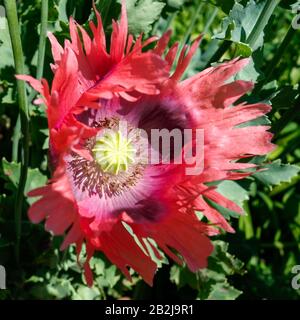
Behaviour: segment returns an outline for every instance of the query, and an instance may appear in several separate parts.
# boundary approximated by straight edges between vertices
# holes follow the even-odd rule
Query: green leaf
[[[96,280],[97,284],[101,287],[106,287],[113,288],[117,283],[120,279],[121,277],[115,265],[112,265],[106,266],[105,262],[102,258],[98,257],[93,257],[91,260],[91,267],[96,275],[97,275]]]
[[[167,5],[172,8],[177,9],[178,9],[184,4],[186,0],[167,0]]]
[[[4,176],[8,182],[9,181],[12,185],[13,189],[18,187],[20,174],[20,164],[18,163],[13,162],[9,163],[6,159],[2,159],[2,168]],[[37,169],[29,169],[25,188],[24,193],[25,197],[26,196],[28,192],[34,189],[42,186],[46,184],[47,180],[47,177],[40,172],[39,169],[35,168]],[[35,200],[31,198],[27,198],[27,202],[30,204],[34,202]]]
[[[242,294],[242,292],[229,285],[228,283],[216,283],[212,288],[212,290],[209,295],[207,299],[208,300],[234,300]]]
[[[252,51],[251,47],[247,44],[239,42],[237,42],[236,45],[236,51],[235,55],[238,56],[240,56],[246,58],[250,57],[252,55]]]
[[[44,278],[34,275],[33,274],[30,278],[25,281],[25,283],[40,283],[44,282]]]
[[[232,287],[228,281],[228,277],[235,274],[244,274],[243,268],[244,264],[238,259],[228,252],[228,244],[222,241],[214,241],[214,252],[208,259],[208,267],[196,273],[191,272],[187,267],[182,268],[176,265],[173,265],[170,271],[170,280],[180,288],[186,286],[198,291],[198,299],[224,299],[229,300],[237,298],[242,292]]]
[[[229,199],[234,202],[241,207],[243,206],[244,201],[249,200],[249,196],[247,191],[243,188],[236,182],[232,181],[224,181],[219,184],[218,183],[217,191],[225,197]]]
[[[230,200],[237,204],[239,207],[243,208],[244,201],[249,200],[249,196],[248,191],[247,191],[237,183],[233,181],[223,181],[217,185],[217,192],[218,192],[225,197]],[[215,202],[205,197],[204,197],[206,202],[211,206],[214,208],[219,212],[227,219],[231,217],[238,218],[240,217],[240,213],[235,212],[222,206]]]
[[[113,288],[120,279],[120,275],[118,274],[117,273],[117,269],[115,265],[112,265],[106,269],[105,270],[105,280],[107,281],[110,288]]]
[[[280,6],[281,6],[286,9],[296,8],[300,6],[300,1],[298,0],[283,0],[280,2]]]
[[[58,14],[58,21],[65,22],[63,23],[68,23],[69,17],[68,19],[67,10],[67,6],[68,0],[54,0],[54,8],[57,10]]]
[[[181,288],[187,285],[193,289],[197,289],[197,275],[189,270],[188,268],[181,268],[177,265],[173,265],[170,270],[170,281],[174,283],[179,287],[177,288]]]
[[[94,300],[98,295],[99,297],[99,291],[95,288],[89,288],[85,286],[80,286],[77,292],[77,294],[78,296],[73,297],[77,300]]]
[[[249,63],[235,76],[235,80],[242,80],[256,82],[260,75],[260,73],[257,69],[254,62],[252,57],[251,56]]]
[[[1,19],[3,19],[2,21],[4,25],[4,30],[0,29],[0,58],[1,56],[0,63],[0,78],[4,78],[1,75],[4,67],[13,66],[14,66],[14,62],[12,53],[12,49],[11,42],[9,34],[8,29],[7,19],[2,17]]]
[[[266,164],[260,168],[266,169],[268,169],[254,174],[253,176],[257,179],[264,184],[268,186],[278,185],[284,182],[290,182],[292,178],[298,175],[300,170],[300,167],[296,166],[297,165],[283,164],[281,162],[281,160],[277,160],[270,164]]]
[[[240,47],[240,53],[249,54],[249,49],[255,51],[263,45],[264,33],[265,32],[261,32],[258,39],[253,43],[249,47],[248,40],[252,33],[253,29],[258,21],[265,7],[266,1],[255,2],[254,0],[250,0],[245,6],[239,3],[235,3],[232,9],[229,13],[228,17],[224,17],[222,24],[222,31],[214,36],[214,38],[231,41],[237,43]],[[241,46],[242,42],[245,46]],[[265,26],[268,21],[265,21]]]
[[[244,274],[243,266],[244,266],[243,262],[238,259],[233,255],[228,252],[229,244],[223,241],[217,240],[213,242],[214,246],[214,249],[213,254],[209,257],[208,262],[208,268],[217,272],[221,274],[221,273],[227,275],[225,276],[236,274]]]
[[[165,4],[159,1],[151,0],[126,0],[128,19],[129,32],[136,36],[142,33],[148,33],[151,29],[151,25],[159,18],[162,11],[165,5]]]
[[[61,299],[65,298],[70,295],[71,289],[71,285],[69,280],[61,279],[59,279],[55,277],[54,276],[51,280],[51,284],[50,282],[46,287],[49,294],[57,298],[57,299]]]
[[[254,120],[249,121],[241,124],[235,127],[239,128],[242,128],[251,126],[255,126],[270,125],[271,123],[271,122],[268,117],[269,116],[263,116],[258,118]]]

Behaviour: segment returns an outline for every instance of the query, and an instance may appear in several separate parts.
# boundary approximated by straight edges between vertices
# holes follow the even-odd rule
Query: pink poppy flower
[[[216,187],[207,185],[211,182],[241,179],[251,174],[256,165],[238,160],[269,153],[273,148],[268,126],[238,126],[270,112],[270,106],[262,103],[232,105],[253,87],[253,83],[244,81],[227,82],[248,63],[247,59],[237,59],[207,69],[184,81],[180,80],[200,42],[200,37],[190,47],[184,46],[173,74],[171,71],[178,48],[177,43],[167,50],[170,36],[169,31],[158,41],[154,49],[141,51],[150,43],[158,40],[153,37],[142,43],[142,36],[135,41],[132,36],[128,35],[126,10],[123,2],[120,22],[114,22],[109,51],[107,50],[105,36],[100,16],[96,9],[97,26],[90,22],[92,37],[71,18],[70,23],[71,41],[66,40],[63,48],[53,35],[49,33],[54,61],[52,68],[54,75],[51,90],[45,80],[39,81],[29,76],[22,75],[17,77],[29,82],[43,97],[40,101],[46,104],[50,136],[49,155],[53,171],[52,178],[46,186],[30,191],[29,196],[40,198],[29,208],[29,219],[36,224],[46,219],[45,229],[56,235],[65,235],[62,250],[75,243],[79,254],[85,243],[87,256],[84,266],[87,283],[92,286],[92,273],[89,266],[89,262],[95,251],[101,251],[130,279],[129,267],[138,272],[150,286],[157,267],[151,256],[153,252],[158,260],[162,258],[159,248],[178,263],[185,261],[192,272],[205,267],[213,248],[208,236],[217,235],[221,229],[230,232],[235,232],[224,217],[210,205],[208,199],[226,208],[242,214],[241,208],[217,192]],[[154,130],[164,130],[182,133],[182,140],[170,147],[169,162],[164,161],[163,150],[154,146],[149,136]],[[202,130],[201,153],[194,153],[197,141],[194,136],[188,141],[183,140],[184,132]],[[210,223],[204,223],[197,218],[196,211],[201,211]],[[152,164],[145,152],[156,157],[157,162]],[[119,128],[122,123],[127,123],[127,135]],[[195,174],[186,174],[190,168]]]

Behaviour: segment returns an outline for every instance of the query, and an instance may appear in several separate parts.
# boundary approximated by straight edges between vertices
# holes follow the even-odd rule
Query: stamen
[[[131,167],[126,171],[121,172],[117,175],[112,174],[109,172],[104,172],[100,166],[96,161],[90,161],[85,159],[74,153],[73,152],[71,161],[68,161],[68,168],[72,174],[73,181],[76,187],[80,189],[84,192],[87,191],[90,197],[97,195],[101,198],[105,196],[111,197],[121,195],[125,191],[134,186],[143,175],[144,167],[141,163]]]
[[[140,159],[139,154],[134,147],[135,141],[139,139],[138,133],[132,138],[125,138],[118,129],[119,120],[114,118],[109,119],[105,119],[94,123],[93,127],[99,127],[103,128],[100,136],[92,138],[86,140],[85,145],[86,149],[90,151],[93,156],[94,160],[90,161],[73,152],[67,159],[68,165],[68,170],[71,174],[74,185],[83,192],[87,192],[90,197],[97,195],[101,198],[106,197],[120,196],[123,192],[136,185],[143,175],[145,165]]]
[[[94,148],[92,149],[95,161],[100,165],[104,172],[109,172],[113,174],[118,175],[120,171],[127,171],[130,164],[134,164],[134,155],[136,152],[132,144],[132,140],[124,137],[120,131],[115,132],[103,133],[105,134],[96,140]]]

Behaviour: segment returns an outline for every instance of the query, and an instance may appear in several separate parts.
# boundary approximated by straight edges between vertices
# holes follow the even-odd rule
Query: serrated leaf
[[[285,8],[291,9],[296,12],[298,12],[300,7],[300,0],[282,0],[280,4],[281,6],[285,6]]]
[[[212,288],[212,290],[209,295],[207,299],[208,300],[234,300],[242,294],[242,292],[229,285],[228,283],[216,283]]]
[[[63,22],[68,23],[68,22],[67,7],[68,0],[54,0],[54,6],[58,13],[58,21],[59,21]]]
[[[129,32],[136,36],[142,33],[148,33],[151,29],[151,25],[159,18],[162,11],[165,5],[166,4],[159,1],[151,0],[126,0],[127,9],[128,21]]]
[[[277,160],[272,163],[260,167],[267,170],[255,173],[253,176],[265,185],[270,186],[278,185],[284,182],[290,182],[292,178],[298,175],[300,170],[300,167],[296,166],[297,165],[283,164],[281,162],[281,160]]]
[[[235,76],[235,80],[242,80],[256,82],[260,75],[260,73],[257,69],[254,62],[252,57],[250,57],[250,60],[248,64]]]
[[[99,297],[99,291],[95,288],[89,288],[84,286],[80,286],[77,292],[78,296],[79,297],[75,297],[76,300],[94,300],[98,295]]]
[[[208,259],[208,264],[207,268],[199,270],[196,274],[192,272],[186,267],[182,268],[177,265],[173,265],[170,271],[170,280],[180,288],[186,286],[198,291],[198,299],[215,299],[223,297],[222,299],[234,299],[242,293],[230,285],[228,281],[228,276],[235,274],[243,274],[244,272],[243,268],[244,264],[234,256],[228,252],[228,243],[219,240],[217,241],[213,241],[214,249],[213,253]]]
[[[114,287],[119,280],[121,275],[117,274],[117,269],[115,265],[113,265],[106,269],[105,270],[105,278],[108,283],[109,287],[112,288]]]
[[[70,295],[71,289],[72,287],[69,281],[68,280],[64,280],[54,277],[51,279],[51,283],[46,286],[48,293],[53,296],[59,299],[62,299]]]
[[[218,34],[214,35],[214,38],[231,41],[237,43],[244,43],[247,47],[247,40],[260,16],[265,6],[265,1],[255,2],[254,0],[250,0],[244,7],[242,4],[236,2],[233,7],[230,11],[228,17],[223,18],[222,27],[222,31]],[[259,38],[254,45],[250,49],[254,51],[263,45],[264,32],[262,32]]]
[[[228,243],[218,240],[213,242],[214,248],[214,250],[211,256],[209,257],[208,262],[208,268],[215,271],[220,274],[231,275],[236,273],[239,274],[243,274],[244,272],[243,267],[244,265],[242,261],[241,261],[233,255],[228,252]]]

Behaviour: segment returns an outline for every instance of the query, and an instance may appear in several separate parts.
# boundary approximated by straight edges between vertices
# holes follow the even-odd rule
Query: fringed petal
[[[174,249],[183,257],[191,271],[195,272],[201,268],[205,268],[207,265],[207,258],[212,253],[213,247],[210,241],[206,235],[209,229],[209,227],[198,220],[195,215],[184,214],[174,211],[170,217],[156,224],[140,226],[138,225],[132,225],[134,232],[141,237],[149,237],[155,240],[161,249],[174,260],[179,263],[183,261],[171,251],[170,248]]]
[[[28,214],[31,221],[35,223],[38,223],[46,219],[46,230],[53,232],[55,235],[59,235],[63,234],[74,221],[76,219],[77,209],[68,180],[66,176],[61,176],[53,180],[50,184],[45,187],[31,191],[28,195],[31,196],[41,196],[41,199],[37,200],[30,208]]]
[[[111,48],[110,53],[113,64],[119,63],[122,59],[124,57],[124,53],[125,51],[128,32],[128,22],[127,17],[126,4],[125,0],[122,0],[122,4],[121,15],[120,23],[113,21],[113,26],[112,24],[113,29],[111,37]]]
[[[193,43],[189,51],[188,50],[185,46],[181,53],[178,64],[174,73],[171,77],[172,80],[176,81],[180,80],[181,77],[184,73],[196,51],[199,46],[200,42],[201,42],[202,36],[199,36]]]

